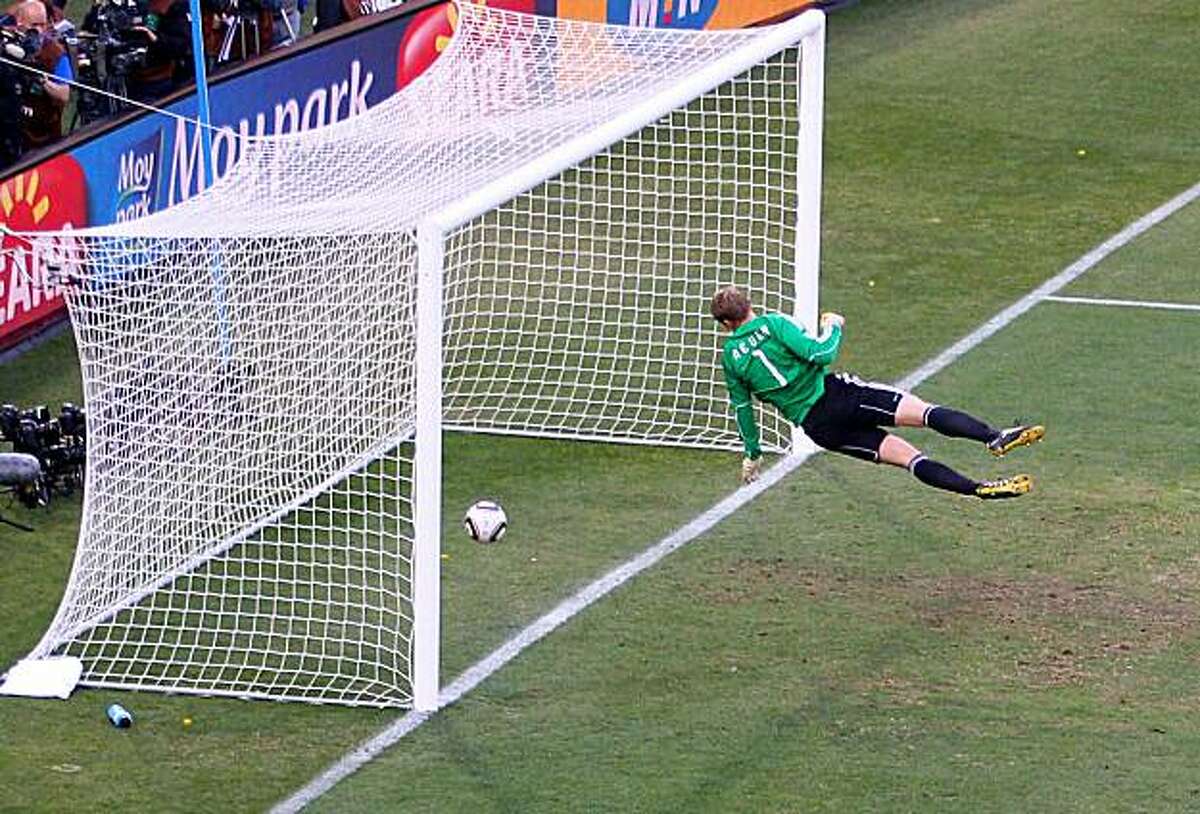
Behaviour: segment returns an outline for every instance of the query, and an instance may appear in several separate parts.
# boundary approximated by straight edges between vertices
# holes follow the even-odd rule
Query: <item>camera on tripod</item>
[[[22,410],[11,404],[0,405],[0,439],[11,443],[15,459],[30,455],[40,466],[40,473],[29,483],[13,483],[18,499],[29,508],[46,505],[52,495],[68,496],[83,487],[86,462],[86,415],[84,410],[71,403],[64,403],[58,416],[54,417],[45,405]]]
[[[204,0],[221,17],[224,27],[223,38],[215,61],[219,65],[260,54],[270,47],[270,28],[264,33],[262,26],[268,25],[272,15],[281,8],[282,0]]]
[[[133,72],[147,65],[149,50],[145,36],[136,30],[145,24],[141,8],[135,0],[97,0],[83,23],[83,31],[74,33],[66,40],[76,56],[76,70],[82,83],[103,90],[108,95],[84,91],[80,94],[73,127],[113,115],[129,107],[124,100],[128,94],[127,77]]]

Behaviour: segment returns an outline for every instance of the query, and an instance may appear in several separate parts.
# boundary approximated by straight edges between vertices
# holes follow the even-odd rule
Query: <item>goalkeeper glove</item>
[[[750,484],[757,480],[760,476],[761,458],[753,459],[747,457],[743,459],[741,470],[741,479],[743,484]]]
[[[826,312],[821,314],[819,322],[820,332],[825,333],[832,328],[830,327],[835,324],[844,328],[845,320],[844,316],[835,312]]]

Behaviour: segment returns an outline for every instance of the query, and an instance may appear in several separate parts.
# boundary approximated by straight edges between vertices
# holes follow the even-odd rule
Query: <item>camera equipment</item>
[[[40,462],[33,456],[21,453],[0,453],[0,493],[9,492],[15,493],[19,501],[30,507],[46,505],[45,490]],[[9,525],[25,531],[34,531],[31,527],[10,520],[0,515],[0,524]]]
[[[223,18],[225,26],[224,36],[215,62],[219,65],[238,59],[243,59],[262,53],[264,49],[262,34],[259,23],[260,15],[264,9],[275,11],[279,6],[279,0],[212,0],[213,5]]]
[[[30,508],[47,505],[52,495],[69,495],[83,487],[86,457],[86,411],[70,403],[64,403],[56,419],[44,405],[22,410],[11,404],[0,405],[0,440],[9,441],[14,452],[7,456],[0,473],[7,475],[0,485],[12,487],[20,501]],[[34,459],[40,468],[40,475],[32,482],[27,476],[32,472],[28,458]]]
[[[102,90],[104,94],[87,91],[81,92],[71,128],[113,115],[130,107],[124,100],[128,95],[127,77],[132,72],[147,65],[148,45],[143,35],[133,30],[145,23],[137,0],[98,0],[85,18],[82,31],[72,33],[64,38],[76,55],[76,69],[79,79],[83,84]]]
[[[23,150],[21,131],[22,119],[33,114],[24,100],[43,93],[42,79],[40,75],[5,62],[0,62],[0,168],[18,160]],[[36,62],[38,47],[36,32],[24,32],[11,28],[0,28],[0,54],[7,60],[34,68],[39,68]]]
[[[13,28],[0,28],[0,48],[7,59],[40,70],[35,56],[40,48],[37,31],[23,32]],[[42,92],[42,77],[38,74],[16,68],[5,63],[0,63],[3,68],[12,72],[12,84],[5,86],[14,90],[20,95]]]

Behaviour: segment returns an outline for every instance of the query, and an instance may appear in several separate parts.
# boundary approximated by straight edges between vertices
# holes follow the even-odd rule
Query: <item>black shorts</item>
[[[878,462],[880,446],[888,433],[880,427],[895,426],[895,415],[904,392],[887,385],[864,381],[848,373],[826,374],[824,381],[825,393],[812,407],[800,425],[812,441],[825,449],[869,461]]]

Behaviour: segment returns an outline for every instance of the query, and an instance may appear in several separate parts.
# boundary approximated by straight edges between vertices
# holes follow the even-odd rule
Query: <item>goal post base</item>
[[[3,678],[0,684],[0,695],[37,698],[53,698],[68,699],[73,692],[82,674],[82,663],[78,658],[66,656],[26,659],[13,666]]]

